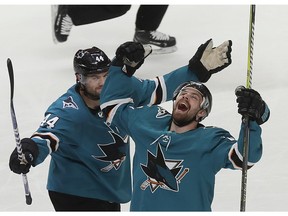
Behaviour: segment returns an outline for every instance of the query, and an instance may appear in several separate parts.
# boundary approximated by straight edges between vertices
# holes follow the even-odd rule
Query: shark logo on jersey
[[[77,109],[78,111],[78,106],[74,101],[72,97],[73,96],[69,96],[68,98],[63,101],[63,108],[70,108]]]
[[[175,192],[179,192],[179,184],[181,181],[189,171],[189,168],[185,168],[180,174],[180,172],[184,167],[180,165],[184,160],[173,160],[165,159],[161,148],[158,143],[157,148],[156,156],[152,154],[152,153],[148,151],[148,160],[147,165],[141,164],[141,167],[147,178],[141,185],[140,188],[144,191],[149,186],[152,193],[153,193],[159,188]]]
[[[161,107],[158,107],[158,113],[156,114],[156,118],[163,118],[169,116],[171,116],[171,114],[166,110]]]
[[[105,156],[96,156],[92,155],[92,157],[96,159],[101,161],[108,162],[109,164],[101,169],[101,171],[106,172],[110,171],[112,169],[118,170],[123,162],[126,158],[126,149],[129,148],[127,144],[129,136],[125,136],[124,140],[120,135],[119,135],[112,131],[109,131],[114,141],[113,143],[105,144],[98,144],[99,148],[100,148],[104,155]]]
[[[166,134],[162,134],[162,135],[150,144],[151,145],[156,144],[154,143],[158,143],[162,146],[165,146],[166,147],[166,151],[167,150],[170,144],[171,140],[171,136]]]

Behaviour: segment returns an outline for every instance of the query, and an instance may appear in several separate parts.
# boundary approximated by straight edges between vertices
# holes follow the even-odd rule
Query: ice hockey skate
[[[134,39],[132,39],[136,42],[139,42],[143,44],[144,45],[151,45],[153,50],[152,54],[161,54],[172,53],[176,51],[177,51],[176,42],[176,41],[175,37],[170,36],[166,34],[162,33],[158,31],[150,31],[140,30],[136,30],[134,35]]]
[[[60,5],[53,5],[51,6],[52,24],[52,32],[53,40],[55,44],[67,41],[67,39],[70,33],[73,23],[71,17],[67,14],[67,10],[66,6]]]

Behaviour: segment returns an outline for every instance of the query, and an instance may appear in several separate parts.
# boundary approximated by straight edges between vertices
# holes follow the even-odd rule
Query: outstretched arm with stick
[[[9,164],[10,169],[14,172],[20,174],[22,173],[23,182],[24,186],[26,199],[26,203],[27,205],[31,205],[32,201],[32,199],[28,183],[28,181],[26,173],[28,173],[31,165],[33,161],[34,156],[38,154],[38,148],[35,143],[31,143],[30,139],[24,139],[20,141],[20,137],[14,107],[13,101],[14,91],[14,75],[12,63],[10,59],[8,59],[7,62],[8,71],[10,80],[11,93],[10,102],[10,109],[13,126],[14,133],[16,142],[16,147],[12,154],[11,153]],[[25,151],[22,150],[25,149]]]

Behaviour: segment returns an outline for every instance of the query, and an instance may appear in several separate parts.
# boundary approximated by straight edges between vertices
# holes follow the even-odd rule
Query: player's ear
[[[200,122],[202,119],[202,118],[207,116],[206,110],[202,109],[199,111],[198,112],[196,118],[196,120]]]
[[[76,78],[76,81],[77,83],[81,81],[82,77],[82,75],[77,73],[75,74]]]

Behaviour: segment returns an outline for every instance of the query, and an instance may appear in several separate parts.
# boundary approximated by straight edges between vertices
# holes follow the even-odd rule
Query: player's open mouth
[[[177,107],[180,111],[184,111],[183,112],[188,110],[188,105],[186,103],[182,102],[180,104],[179,102]]]

